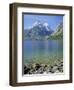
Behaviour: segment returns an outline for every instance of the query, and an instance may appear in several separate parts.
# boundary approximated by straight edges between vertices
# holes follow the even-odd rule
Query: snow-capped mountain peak
[[[33,25],[33,27],[38,25],[38,24],[37,20]]]
[[[37,22],[36,20],[32,26],[32,28],[37,28],[40,30],[52,31],[51,28],[50,28],[48,23],[46,22],[41,22],[39,19]],[[36,30],[37,29],[35,29],[35,30]]]
[[[26,37],[31,38],[36,38],[36,39],[40,38],[44,38],[52,34],[53,32],[53,31],[49,26],[47,22],[36,21],[32,26],[33,27],[26,31],[28,32],[24,34],[26,34]]]
[[[50,30],[49,26],[47,22],[46,21],[43,25],[46,29],[47,31],[51,31]]]
[[[46,21],[43,25],[47,27],[48,25],[48,23]]]
[[[36,21],[33,25],[33,27],[38,25],[42,24],[40,21]]]

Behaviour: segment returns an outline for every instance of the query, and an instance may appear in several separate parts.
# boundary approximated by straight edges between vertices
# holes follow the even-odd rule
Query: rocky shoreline
[[[62,73],[63,71],[63,62],[61,60],[59,63],[52,65],[47,64],[49,65],[46,64],[40,64],[36,63],[28,65],[24,65],[24,74],[47,74],[52,73],[50,74],[55,73]]]

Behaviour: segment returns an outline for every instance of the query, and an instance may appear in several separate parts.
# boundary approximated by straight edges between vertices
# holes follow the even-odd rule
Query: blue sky
[[[63,16],[61,15],[40,15],[34,14],[36,15],[32,14],[24,14],[24,29],[28,28],[32,26],[33,26],[34,23],[39,20],[39,21],[43,23],[43,22],[47,22],[49,26],[52,30],[56,30],[55,29],[59,23],[63,22]]]

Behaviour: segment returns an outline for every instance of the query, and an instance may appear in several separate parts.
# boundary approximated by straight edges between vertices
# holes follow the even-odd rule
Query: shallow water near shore
[[[24,60],[24,63],[30,64],[31,63],[44,63],[42,62],[46,63],[49,63],[55,61],[53,60],[57,61],[55,60],[60,60],[61,59],[62,61],[63,57],[63,41],[61,40],[24,40],[23,51],[24,49],[23,54],[24,52],[24,58],[23,56]]]

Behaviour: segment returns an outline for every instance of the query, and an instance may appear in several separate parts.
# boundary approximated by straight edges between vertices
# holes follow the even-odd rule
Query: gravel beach
[[[62,73],[63,71],[63,62],[61,61],[56,64],[56,62],[54,65],[44,64],[40,64],[36,63],[32,64],[24,65],[24,74],[42,74],[46,73],[47,74],[52,73],[50,74],[57,73]]]

